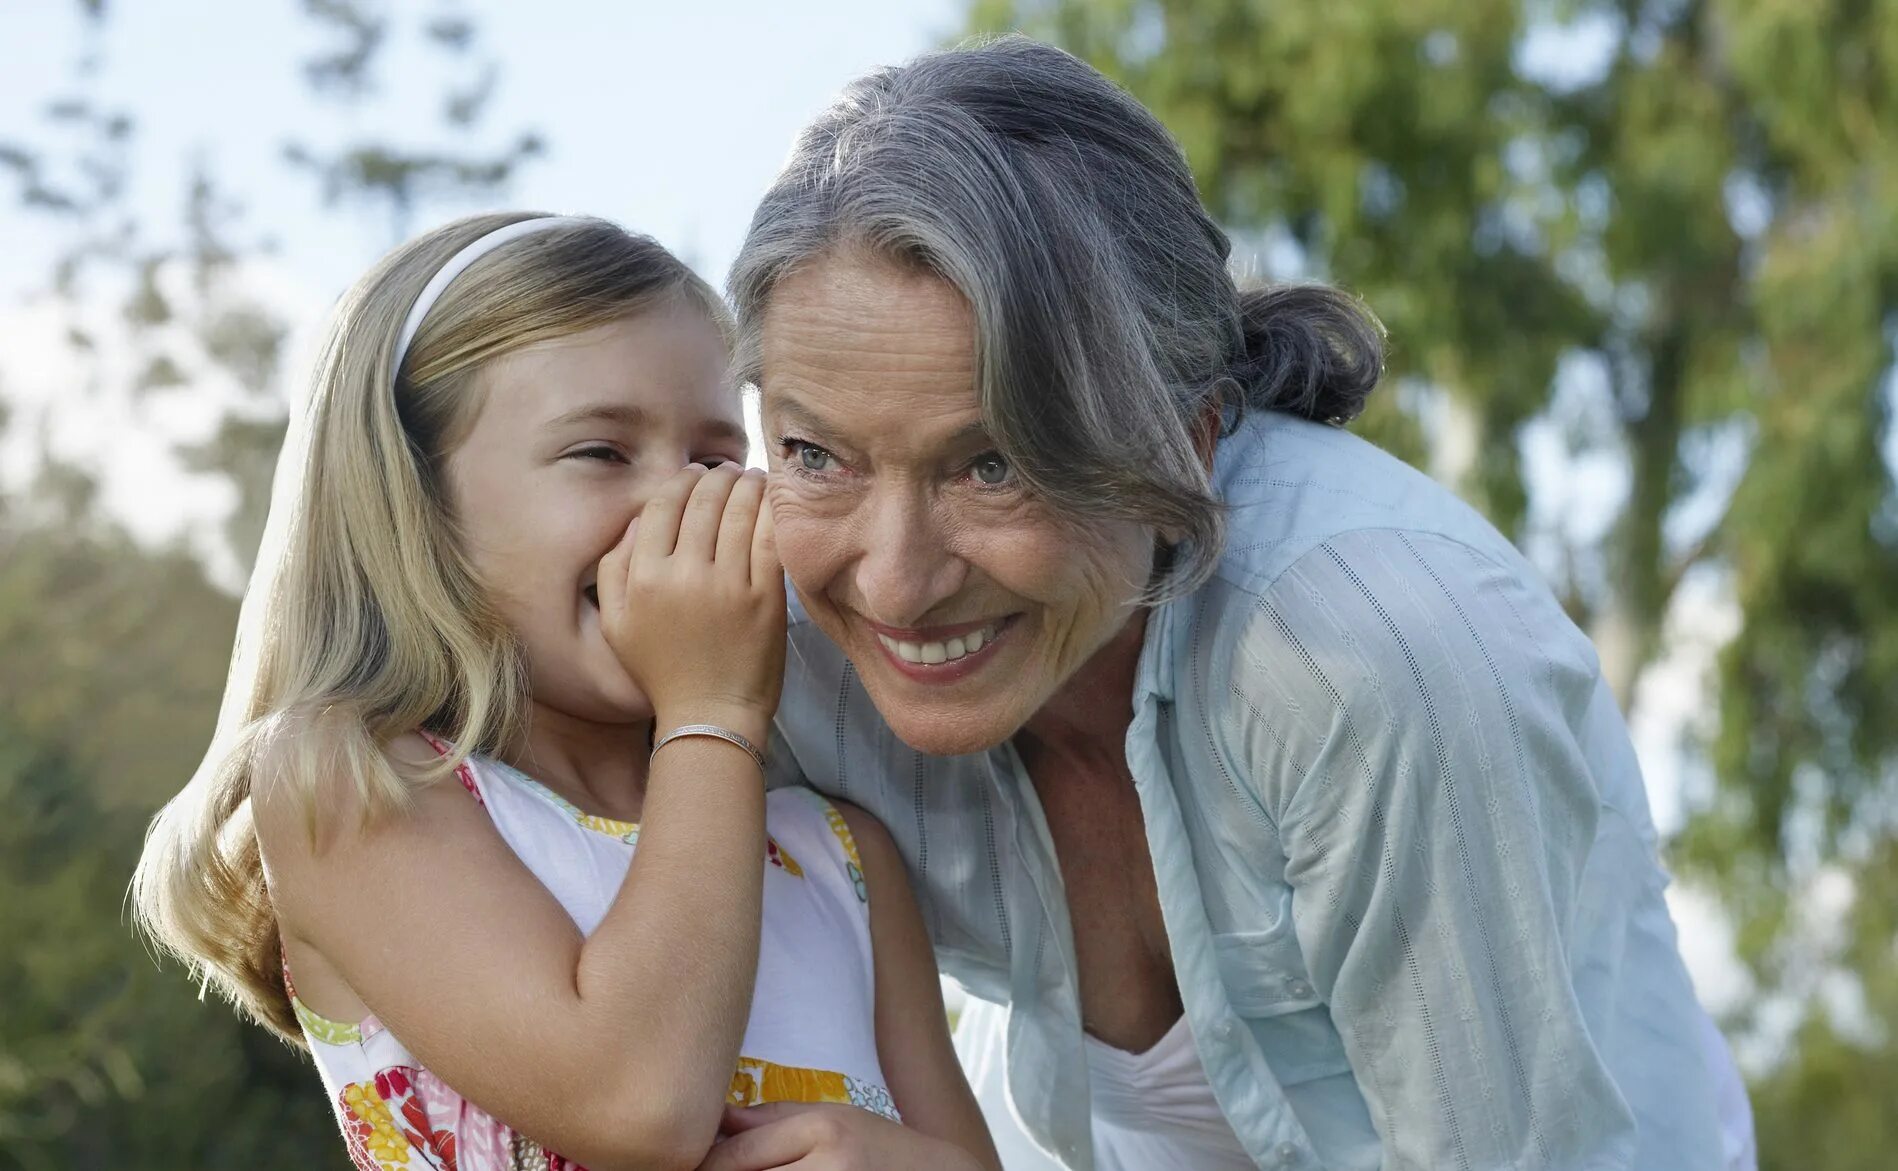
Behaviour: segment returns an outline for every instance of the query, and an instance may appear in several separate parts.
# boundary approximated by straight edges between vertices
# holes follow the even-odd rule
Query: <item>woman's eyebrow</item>
[[[818,414],[795,400],[779,399],[772,408],[784,421],[807,428],[822,437],[836,435],[835,429]],[[993,440],[985,422],[978,418],[963,425],[937,441],[937,446],[945,448],[960,448],[993,445]]]
[[[831,429],[828,423],[815,413],[794,400],[779,398],[773,405],[773,410],[787,421],[818,431],[828,433]]]
[[[993,444],[993,439],[984,421],[978,419],[964,425],[943,439],[942,446],[950,448],[985,447]]]

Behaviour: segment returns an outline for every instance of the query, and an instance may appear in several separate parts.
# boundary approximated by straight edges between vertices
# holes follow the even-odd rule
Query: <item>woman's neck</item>
[[[1135,610],[1124,625],[1071,676],[1016,734],[1017,747],[1025,757],[1050,756],[1076,762],[1110,760],[1124,772],[1124,741],[1132,716],[1132,697],[1149,611],[1143,607]]]
[[[580,718],[538,702],[531,702],[525,741],[515,750],[503,754],[507,762],[561,795],[588,813],[626,821],[639,821],[647,777],[652,721],[607,724]]]

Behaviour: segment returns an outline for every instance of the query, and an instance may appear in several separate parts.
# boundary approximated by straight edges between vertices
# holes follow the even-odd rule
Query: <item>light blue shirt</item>
[[[1216,1098],[1246,1150],[1262,1167],[1462,1171],[1509,1169],[1712,1171],[1722,1165],[1714,1076],[1700,1044],[1705,1023],[1680,959],[1644,789],[1629,737],[1591,646],[1513,545],[1444,488],[1346,431],[1257,412],[1219,447],[1215,487],[1230,509],[1229,546],[1212,581],[1149,616],[1124,752],[1141,802],[1164,921],[1187,1020]],[[880,817],[909,862],[943,969],[976,996],[1009,1004],[1005,1059],[1009,1097],[1027,1133],[1071,1169],[1091,1167],[1089,1092],[1067,900],[1036,793],[1011,746],[960,757],[925,757],[894,738],[836,646],[795,606],[775,766]]]

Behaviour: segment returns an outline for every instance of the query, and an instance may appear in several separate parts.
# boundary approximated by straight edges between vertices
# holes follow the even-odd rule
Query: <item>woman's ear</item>
[[[1193,445],[1203,467],[1210,477],[1212,471],[1218,442],[1224,428],[1224,412],[1225,394],[1222,387],[1203,404],[1192,424],[1191,435]]]

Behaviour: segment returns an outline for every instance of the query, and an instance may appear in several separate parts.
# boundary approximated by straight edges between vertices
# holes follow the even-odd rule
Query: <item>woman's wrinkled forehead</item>
[[[966,300],[949,283],[934,275],[861,253],[822,258],[790,275],[776,291],[764,322],[760,380],[763,411],[768,418],[798,415],[803,422],[836,430],[888,432],[937,432],[941,441],[980,424],[974,320]]]

